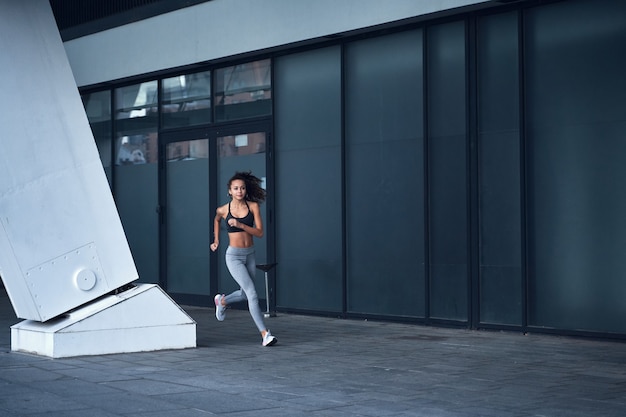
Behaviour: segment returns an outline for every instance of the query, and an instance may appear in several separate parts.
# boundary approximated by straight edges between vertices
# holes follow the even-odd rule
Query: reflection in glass
[[[162,90],[163,94],[161,111],[162,113],[162,123],[163,127],[176,127],[194,125],[211,122],[211,75],[210,71],[183,75],[164,79],[162,82]]]
[[[166,157],[168,162],[175,161],[180,161],[202,159],[208,159],[209,154],[208,145],[208,141],[204,140],[194,140],[192,141],[185,141],[172,143],[167,145],[167,152]]]
[[[117,133],[115,160],[115,165],[136,165],[157,163],[158,159],[157,124],[158,119],[156,111],[158,100],[157,80],[119,88],[114,90],[116,127]]]
[[[85,110],[90,123],[92,124],[97,122],[110,121],[111,119],[111,94],[109,90],[82,95],[82,99]]]
[[[111,90],[82,95],[82,100],[99,153],[109,184],[111,184],[112,180],[111,164],[112,158],[112,129],[111,106]]]
[[[240,135],[220,137],[218,141],[218,152],[220,157],[249,155],[259,153],[264,153],[266,144],[265,141],[265,132],[258,132],[256,133],[252,133]]]
[[[152,81],[114,89],[114,134],[115,142],[114,195],[125,232],[138,269],[140,282],[157,282],[159,278],[159,215],[157,210],[158,204],[158,117],[157,109],[158,99],[158,82]]]
[[[115,89],[115,107],[116,119],[128,119],[145,117],[156,113],[158,98],[157,80]]]
[[[116,138],[116,165],[114,171],[114,195],[125,232],[138,269],[140,282],[157,282],[159,278],[159,243],[158,239],[159,225],[158,211],[154,208],[158,206],[158,184],[157,141],[158,133],[156,127],[123,132],[118,132]]]
[[[118,136],[117,140],[116,155],[116,165],[134,165],[150,163],[157,163],[158,159],[157,140],[157,132],[153,131],[129,135]]]
[[[216,86],[215,96],[216,118],[219,121],[266,115],[271,114],[271,63],[269,59],[232,66],[217,70],[215,82]]]

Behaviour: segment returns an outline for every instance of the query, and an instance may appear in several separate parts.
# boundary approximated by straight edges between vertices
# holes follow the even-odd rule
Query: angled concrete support
[[[11,327],[11,350],[57,358],[66,357],[169,349],[190,348],[196,346],[195,329],[195,322],[189,320],[188,315],[173,302],[158,286],[151,284],[141,284],[119,294],[106,296],[90,304],[45,323],[27,320]]]
[[[195,322],[158,287],[141,285],[123,293],[108,295],[138,279],[138,275],[94,140],[48,0],[0,0],[0,65],[2,69],[0,111],[0,275],[17,316],[27,321],[12,327],[12,349],[54,357],[191,347],[195,346]]]

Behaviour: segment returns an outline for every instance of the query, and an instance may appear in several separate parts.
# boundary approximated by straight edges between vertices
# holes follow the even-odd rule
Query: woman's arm
[[[214,239],[213,243],[209,246],[212,251],[216,251],[219,245],[220,226],[220,222],[223,217],[222,211],[223,213],[224,206],[220,207],[219,206],[217,210],[216,208],[216,214],[214,218],[214,228],[213,226]]]

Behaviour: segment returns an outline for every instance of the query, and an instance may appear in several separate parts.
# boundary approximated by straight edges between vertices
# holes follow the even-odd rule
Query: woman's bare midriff
[[[244,232],[233,232],[228,234],[229,236],[229,246],[240,248],[248,248],[253,246],[253,236],[248,233]]]

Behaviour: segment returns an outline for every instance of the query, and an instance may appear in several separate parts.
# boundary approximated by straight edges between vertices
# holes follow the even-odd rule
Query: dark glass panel
[[[505,14],[492,15],[479,19],[477,32],[478,70],[479,179],[480,293],[480,322],[522,326],[522,277],[521,190],[520,175],[521,169],[519,111],[519,65],[518,12],[510,12]]]
[[[92,131],[109,184],[112,182],[112,147],[113,145],[112,136],[111,97],[111,90],[109,90],[82,95],[82,100]]]
[[[261,131],[217,137],[218,165],[217,188],[218,204],[222,205],[230,200],[227,185],[230,178],[238,171],[249,171],[262,180],[262,187],[266,190],[266,156],[267,132]],[[225,252],[228,245],[223,243],[228,242],[227,233],[224,222],[222,220],[220,244],[218,251],[218,288],[220,293],[229,293],[239,288],[227,269],[225,262]],[[267,235],[260,239],[254,238],[256,264],[267,263]],[[265,299],[264,273],[257,269],[255,284],[259,299]],[[270,225],[266,212],[268,203],[264,203],[259,206],[266,233]],[[267,199],[274,198],[268,194]]]
[[[342,311],[342,246],[341,145],[341,56],[339,47],[332,47],[278,58],[275,65],[276,95],[276,210],[278,214],[276,251],[277,255],[277,294],[279,306],[324,311]]]
[[[166,128],[190,126],[195,125],[209,123],[211,122],[211,75],[210,71],[196,73],[184,74],[179,76],[168,78],[162,80],[162,98],[161,109],[162,127]]]
[[[211,232],[213,216],[207,214],[209,210],[209,176],[208,139],[200,139],[170,143],[166,147],[167,163],[166,167],[167,189],[166,221],[167,229],[167,292],[183,294],[210,295],[209,280],[209,246],[213,236]]]
[[[272,90],[271,83],[271,61],[268,59],[259,61],[250,62],[216,70],[215,75],[215,101],[216,121],[223,121],[270,115]]]
[[[346,44],[345,68],[346,90],[346,201],[348,312],[418,317],[424,315],[425,301],[424,203],[423,108],[423,37],[421,29]]]
[[[157,81],[151,81],[119,88],[115,90],[115,119],[139,119],[148,117],[157,113],[158,94]]]
[[[158,116],[156,111],[158,99],[157,82],[151,81],[114,90],[115,128],[116,147],[115,152],[114,187],[114,195],[118,209],[139,274],[139,282],[159,282],[159,250],[158,179]]]
[[[115,165],[125,165],[156,164],[158,160],[158,147],[157,134],[158,117],[156,111],[158,99],[157,82],[152,81],[120,88],[115,90],[115,110],[117,139],[115,157]]]
[[[626,244],[626,173],[624,132],[626,128],[626,76],[626,53],[626,2],[600,0],[561,2],[529,9],[526,16],[525,38],[528,132],[529,234],[529,324],[534,326],[606,332],[626,332],[626,305],[623,301],[626,290],[626,265],[623,261]]]
[[[465,22],[460,21],[433,26],[428,29],[428,47],[427,52],[428,76],[427,85],[428,91],[429,179],[430,267],[430,317],[457,320],[468,320],[468,241],[467,192],[468,170],[467,159]]]

